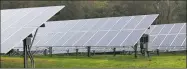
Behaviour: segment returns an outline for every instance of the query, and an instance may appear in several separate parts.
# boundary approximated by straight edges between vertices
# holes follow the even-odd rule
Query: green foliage
[[[156,21],[158,24],[167,23],[173,23],[186,22],[186,2],[184,1],[175,1],[163,0],[159,1],[157,0],[155,1],[1,1],[1,9],[21,8],[29,7],[44,6],[46,6],[63,5],[67,6],[61,11],[60,10],[60,15],[55,16],[51,19],[49,20],[67,20],[78,19],[97,18],[106,17],[125,16],[135,15],[152,14],[159,14],[159,16]]]

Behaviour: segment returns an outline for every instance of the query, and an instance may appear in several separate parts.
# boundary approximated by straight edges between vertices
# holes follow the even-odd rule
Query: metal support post
[[[50,58],[51,56],[52,58],[52,47],[49,47]]]
[[[158,57],[160,54],[159,53],[159,49],[156,49],[156,50]]]
[[[93,57],[95,54],[95,50],[93,50]]]
[[[90,52],[91,46],[88,46],[87,49],[87,56],[90,57]]]
[[[113,48],[113,56],[116,56],[116,48]]]
[[[28,46],[31,45],[31,37],[26,37],[23,41],[23,48],[24,60],[24,68],[28,68],[28,52],[27,54],[28,50]]]
[[[134,55],[136,59],[137,57],[137,44],[135,44],[134,48],[135,52],[134,50],[135,54]]]
[[[67,51],[67,55],[69,56],[69,48]]]
[[[76,49],[76,58],[78,55],[78,49]]]
[[[45,57],[47,54],[47,49],[45,49],[43,53]]]

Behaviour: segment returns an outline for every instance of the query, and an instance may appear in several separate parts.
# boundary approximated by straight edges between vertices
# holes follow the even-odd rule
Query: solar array
[[[153,25],[149,28],[151,29],[146,32],[147,33],[150,35],[149,48],[152,50],[158,49],[163,50],[173,51],[186,50],[186,23],[176,23],[174,24],[165,24],[157,25]]]
[[[1,10],[1,53],[5,53],[12,49],[14,47],[21,42],[25,38],[30,34],[35,31],[37,27],[38,27],[44,23],[59,11],[65,6],[50,6],[48,7],[41,7],[29,8],[13,9]]]
[[[153,23],[153,21],[157,18],[158,14],[153,14],[149,15],[143,15],[131,16],[111,17],[102,18],[86,19],[73,20],[57,21],[52,21],[45,23],[47,27],[43,28],[39,29],[39,30],[34,43],[33,46],[42,47],[52,46],[54,48],[58,46],[69,46],[67,47],[62,47],[64,48],[59,50],[74,50],[80,47],[75,47],[78,46],[96,46],[99,48],[95,48],[96,50],[101,49],[101,46],[108,46],[106,47],[115,46],[125,46],[126,50],[134,50],[129,46],[134,46],[145,32],[149,26]],[[22,46],[21,42],[18,46]],[[78,50],[81,51],[85,51],[82,49]],[[56,51],[57,51],[57,49],[53,50]],[[115,49],[118,50],[118,49],[119,48]]]
[[[145,32],[150,25],[151,25],[158,15],[159,14],[153,14],[151,15],[147,15],[129,16],[113,17],[103,18],[87,19],[73,20],[61,21],[57,21],[47,22],[46,24],[46,28],[41,28],[38,32],[38,36],[37,34],[36,40],[33,46],[134,46],[135,44]]]

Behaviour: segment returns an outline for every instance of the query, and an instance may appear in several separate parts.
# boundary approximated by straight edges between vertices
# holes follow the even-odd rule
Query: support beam
[[[76,49],[76,58],[78,55],[78,49]]]
[[[45,57],[47,54],[47,49],[45,49],[43,53]]]
[[[150,52],[148,50],[147,52],[147,56],[149,59],[150,55]]]
[[[87,49],[87,56],[90,57],[90,52],[91,46],[88,46]]]
[[[124,51],[123,49],[122,54],[125,55],[125,50]]]
[[[144,56],[147,57],[148,55],[148,43],[146,43],[148,42],[144,43]]]
[[[26,39],[24,39],[23,42],[23,48],[24,60],[24,68],[28,68],[28,61],[27,50]]]
[[[52,56],[52,47],[49,47],[49,52],[51,58]]]
[[[143,56],[145,52],[144,53],[145,50],[143,42],[141,42],[140,45],[140,51],[142,55]]]
[[[116,56],[116,48],[113,48],[113,56]]]
[[[137,44],[135,44],[134,49],[134,51],[135,49],[134,54],[135,52],[134,57],[137,58]]]
[[[30,36],[26,37],[23,41],[23,48],[24,60],[24,68],[28,68],[28,46],[32,45],[31,44],[31,40],[32,36]]]
[[[93,50],[93,57],[95,54],[95,50]]]
[[[67,56],[69,56],[69,48],[67,51]]]
[[[156,50],[158,57],[160,54],[159,53],[159,49],[156,49]]]

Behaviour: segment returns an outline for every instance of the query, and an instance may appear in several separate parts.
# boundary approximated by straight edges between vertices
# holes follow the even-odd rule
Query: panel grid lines
[[[134,31],[131,31],[131,32],[127,37],[120,45],[121,47],[122,45],[132,33]],[[145,14],[144,16],[141,20],[139,23],[138,21],[138,23],[135,27],[134,29],[136,29],[136,28],[146,16]]]
[[[66,32],[65,32],[64,36],[59,39],[60,41],[70,30],[74,27],[75,27],[75,25],[81,20],[78,20],[74,26],[70,29]],[[58,40],[57,42],[59,42]],[[67,26],[67,25],[66,24],[66,26]]]
[[[54,34],[51,39],[52,39],[59,33],[54,33]],[[50,40],[50,39],[44,43],[44,45],[48,43]]]
[[[160,34],[163,29],[164,29],[165,25],[164,25],[161,30],[160,30],[158,34]],[[157,34],[156,36],[153,40],[152,42],[156,41],[155,40],[158,36]],[[160,47],[159,45],[158,50]]]
[[[73,45],[74,47],[76,43],[83,38],[83,36],[87,35],[85,34],[89,32],[87,31],[83,34],[82,38],[81,36]],[[98,20],[95,25],[101,20],[102,19],[98,19]],[[82,45],[85,46],[85,45],[87,42]],[[89,31],[91,29],[90,27]],[[93,27],[93,26],[92,25],[92,27]],[[94,36],[94,35],[93,34],[93,36]],[[89,41],[89,40],[88,39],[88,41]]]
[[[186,41],[186,37],[184,40],[185,41],[183,41],[181,46],[183,46],[183,45]]]
[[[162,44],[165,40],[165,39],[172,30],[175,25],[173,25],[169,32],[168,32],[163,40],[160,44],[159,46],[163,45]],[[168,48],[167,46],[166,49]]]
[[[1,17],[2,19],[1,25],[2,29],[1,33],[2,33],[1,44],[2,46],[1,53],[6,53],[14,47],[18,46],[18,45],[22,44],[22,40],[26,38],[28,35],[33,33],[38,26],[46,22],[48,19],[54,15],[63,8],[65,7],[63,6],[49,6],[47,7],[41,7],[29,8],[13,9],[1,10],[1,14],[4,15]],[[32,25],[35,25],[33,28]],[[50,11],[47,11],[48,10]],[[45,17],[42,17],[43,16]]]
[[[8,28],[12,28],[10,27],[14,24],[13,23],[10,25],[2,31],[2,33],[8,29]],[[22,19],[23,18],[31,12],[34,11],[33,9],[32,11],[30,11],[25,14],[23,14],[25,15],[20,18]],[[15,21],[16,24],[19,20],[16,20],[18,21]]]
[[[55,41],[52,45],[53,47],[55,43],[56,44],[59,40],[61,40],[62,37],[65,36],[66,33],[63,33],[64,34],[60,36],[60,39]],[[63,27],[65,27],[69,24],[67,24]],[[62,33],[63,32],[56,32],[58,33]],[[60,25],[59,26],[60,28]]]
[[[74,36],[72,36],[61,46],[65,46],[63,45],[65,44]],[[82,26],[81,27],[81,28],[89,21],[87,20],[86,19],[86,23]],[[79,32],[75,33],[74,37],[77,33],[78,33]]]
[[[112,27],[112,28],[110,28],[108,32],[107,30],[107,33],[94,45],[96,45],[107,35],[110,30],[117,24],[118,21],[119,23],[119,19],[120,21],[122,17],[120,17],[116,23],[115,21],[115,23]]]
[[[129,22],[135,17],[133,16],[128,21],[125,22],[126,24],[123,27],[122,29],[120,29],[120,31],[115,35],[115,37],[110,41],[107,46],[109,46],[110,43],[117,37],[117,36]],[[127,22],[127,23],[126,22]]]
[[[99,32],[100,28],[99,28],[91,38],[83,45],[84,47],[86,43],[87,44],[96,34],[97,33]],[[104,25],[100,26],[102,27],[108,22],[109,18],[106,19],[108,20],[106,20]]]
[[[185,50],[184,47],[186,47],[184,44],[186,40],[186,36],[184,35],[187,33],[182,32],[184,28],[186,25],[186,23],[177,23],[173,24],[169,24],[157,25],[151,26],[153,27],[149,30],[153,30],[157,27],[158,28],[162,27],[163,28],[156,31],[161,32],[162,30],[162,33],[158,33],[158,34],[151,32],[149,33],[150,35],[150,37],[154,37],[155,38],[152,38],[149,40],[156,39],[160,41],[155,41],[155,40],[149,43],[149,45],[152,45],[150,46],[154,48],[152,49],[157,49],[155,48],[166,51],[168,50],[169,51],[174,51]],[[158,43],[159,45],[154,44],[154,43]],[[155,36],[160,36],[158,37]]]
[[[2,24],[11,18],[10,16],[8,19],[7,17],[7,19],[2,21],[1,24]],[[17,12],[21,11],[20,9],[19,11],[13,12],[12,16],[15,16]],[[3,14],[0,15],[2,16]],[[2,11],[0,12],[2,13]]]
[[[86,24],[83,20],[87,20],[87,19],[84,19],[79,20],[80,22],[68,24],[68,21],[67,22],[68,25],[64,27],[65,31],[62,27],[61,29],[63,30],[58,29],[58,28],[53,30],[55,31],[47,32],[46,34],[52,33],[64,33],[63,36],[60,36],[60,35],[57,37],[53,36],[54,39],[47,40],[48,42],[43,45],[43,47],[48,47],[52,45],[46,46],[44,45],[47,45],[49,43],[53,43],[52,46],[55,47],[64,47],[65,45],[67,46],[63,49],[61,50],[69,49],[68,47],[76,47],[76,48],[80,46],[86,47],[87,46],[95,46],[97,50],[98,49],[101,47],[115,47],[122,46],[121,44],[125,42],[125,43],[129,42],[129,38],[130,39],[132,39],[130,43],[129,44],[129,46],[133,46],[145,32],[149,25],[150,26],[152,22],[156,18],[153,18],[158,16],[156,15],[142,15],[140,16],[130,16],[116,17],[100,18],[92,20],[93,19],[88,19],[89,20]],[[114,44],[117,44],[112,42],[117,42],[120,37],[122,37],[123,34],[125,34],[124,36],[117,45]],[[132,50],[132,48],[128,46],[128,50]],[[46,36],[43,37],[53,37],[50,35]],[[64,23],[64,21],[60,22],[59,20],[58,23]],[[55,38],[59,38],[55,41],[53,41]],[[79,21],[77,20],[72,20],[76,22]],[[56,23],[54,21],[53,24],[55,24]],[[89,23],[93,23],[91,24],[89,26]],[[112,43],[113,43],[113,45],[109,45]],[[50,28],[53,28],[51,25]],[[58,27],[60,27],[63,25],[63,24],[60,26]],[[126,36],[129,35],[130,37]],[[126,41],[123,40],[127,39],[126,40]],[[42,45],[40,45],[41,48]],[[148,17],[150,16],[151,18]],[[138,33],[135,32],[137,31]],[[53,25],[55,26],[57,25]],[[53,27],[55,28],[57,27]],[[54,30],[58,30],[56,31]],[[41,34],[43,34],[42,32]],[[73,49],[75,48],[71,48]],[[126,47],[125,49],[127,49]],[[96,21],[97,20],[99,21]],[[83,22],[85,23],[82,23]],[[145,22],[147,23],[144,23]],[[143,26],[144,25],[146,26]]]
[[[171,46],[179,34],[184,26],[185,26],[184,24],[182,28],[181,27],[179,33],[178,32],[174,39],[170,45]],[[175,50],[176,45],[174,48]],[[170,50],[171,50],[171,49],[170,48]]]
[[[10,36],[4,41],[8,40],[10,37],[11,37],[17,32],[21,30],[23,28],[25,28],[23,27],[25,26],[33,20],[38,16],[42,14],[42,12],[39,12],[41,13],[32,19],[30,21],[22,27],[20,28]],[[2,42],[3,44],[4,42],[5,41]],[[47,10],[47,9],[46,8],[46,10]]]

